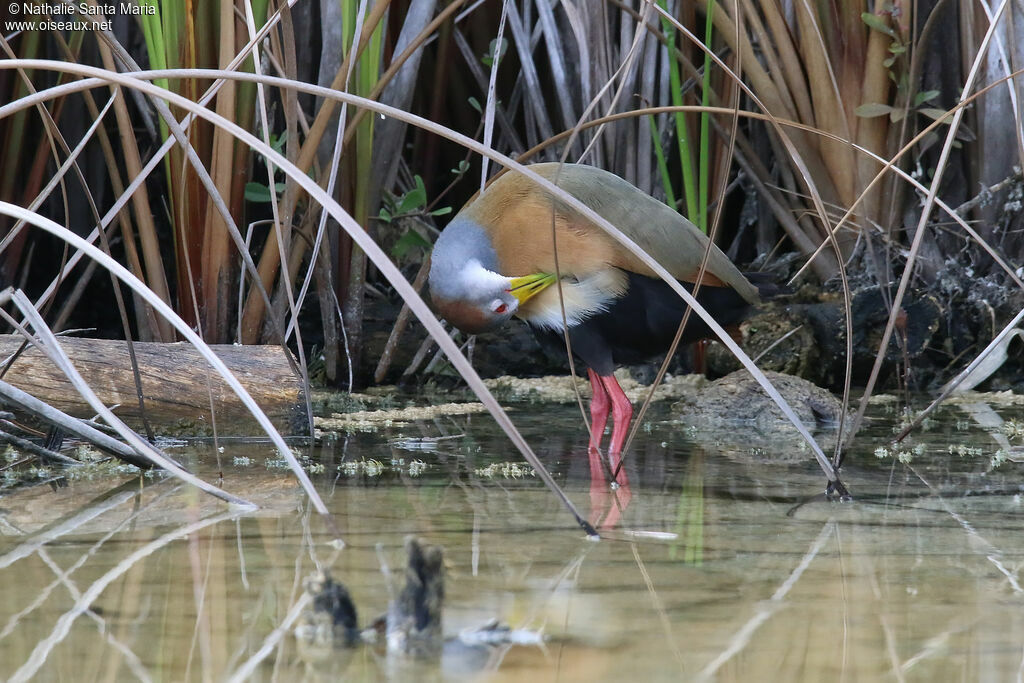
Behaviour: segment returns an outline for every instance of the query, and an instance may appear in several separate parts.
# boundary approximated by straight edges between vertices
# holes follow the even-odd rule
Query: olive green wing
[[[531,165],[530,169],[556,183],[611,223],[641,247],[675,277],[681,281],[695,282],[709,243],[708,237],[683,216],[614,174],[591,166],[571,164],[544,163]],[[711,245],[706,267],[705,281],[716,279],[732,288],[751,304],[759,301],[758,291],[718,247]],[[625,269],[652,276],[653,272],[635,256],[620,248],[622,262],[614,264]]]

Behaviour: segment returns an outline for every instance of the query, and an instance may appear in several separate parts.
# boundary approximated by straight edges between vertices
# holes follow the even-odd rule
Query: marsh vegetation
[[[407,532],[445,546],[452,563],[452,624],[493,617],[551,633],[550,648],[509,652],[498,675],[537,674],[572,679],[658,662],[651,676],[748,678],[767,670],[786,677],[948,675],[953,652],[963,678],[1004,678],[1020,668],[1019,477],[1024,299],[1023,7],[1013,0],[812,3],[795,0],[407,0],[147,2],[104,16],[106,5],[31,1],[3,7],[0,30],[0,314],[6,352],[0,378],[2,468],[0,583],[4,677],[275,678],[322,675],[296,659],[287,632],[301,608],[301,579],[313,568],[329,567],[372,605],[386,605],[376,545],[396,554]],[[737,338],[761,368],[804,376],[836,394],[838,432],[758,445],[736,430],[703,435],[663,399],[644,406],[623,458],[629,487],[608,486],[606,466],[586,453],[581,392],[570,379],[522,385],[522,376],[565,375],[566,349],[541,347],[524,325],[470,338],[438,321],[424,300],[431,247],[448,219],[503,168],[526,174],[539,161],[583,163],[607,169],[684,215],[747,272],[765,271],[789,296],[745,322]],[[194,377],[194,396],[157,396],[132,342],[184,342],[195,348],[177,370]],[[623,373],[637,381],[633,401],[695,392],[691,349]],[[123,384],[115,391],[89,373],[63,337],[128,340],[116,349]],[[264,359],[288,375],[259,394],[259,375],[225,365],[209,344],[264,345]],[[146,401],[185,404],[201,441],[184,446]],[[855,497],[852,506],[823,500],[823,489],[839,470]],[[712,348],[706,356],[713,375],[735,370],[735,353]],[[612,542],[585,545],[572,517]],[[241,432],[270,442],[237,443],[241,409],[253,415]],[[365,658],[347,665],[367,676],[376,664]],[[285,411],[266,403],[294,388]],[[42,22],[54,19],[82,22],[69,31]]]

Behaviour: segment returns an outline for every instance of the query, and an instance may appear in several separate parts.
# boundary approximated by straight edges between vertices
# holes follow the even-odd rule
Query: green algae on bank
[[[487,412],[482,403],[468,402],[466,403],[449,403],[427,406],[412,406],[400,409],[361,411],[344,414],[333,414],[328,417],[314,417],[317,438],[321,437],[325,432],[350,431],[374,431],[383,426],[397,426],[420,420],[428,420],[444,416],[473,414]]]
[[[344,431],[374,431],[382,427],[399,426],[420,420],[429,420],[445,416],[485,413],[487,408],[477,401],[455,402],[451,401],[430,405],[395,407],[397,390],[393,387],[376,387],[373,393],[331,395],[320,391],[315,396],[315,405],[329,414],[314,417],[318,438],[326,433]],[[578,398],[571,377],[567,375],[524,378],[506,376],[484,380],[484,384],[501,401],[513,403],[572,403]],[[680,376],[667,376],[655,393],[654,400],[678,398],[694,391],[707,381],[697,374]],[[636,402],[643,401],[650,388],[640,384],[630,376],[627,370],[619,370],[616,375],[630,400]],[[590,385],[584,377],[576,377],[576,385],[580,397],[587,399],[590,395]],[[370,409],[374,405],[381,406],[389,403],[388,408]]]
[[[398,390],[392,385],[387,386],[371,387],[362,392],[346,392],[334,390],[314,389],[310,396],[314,415],[329,415],[335,413],[345,414],[370,410],[388,410],[400,407],[397,398]]]
[[[512,401],[523,401],[539,403],[571,403],[577,401],[577,395],[570,375],[523,378],[511,376],[504,376],[484,380],[484,384],[499,398]],[[708,382],[702,375],[689,374],[676,376],[666,375],[655,391],[654,400],[677,398],[697,390]],[[621,368],[615,372],[616,378],[629,399],[634,402],[644,400],[651,387],[640,383],[633,378],[628,369]],[[580,397],[589,398],[591,394],[589,382],[583,375],[576,375],[575,385]]]

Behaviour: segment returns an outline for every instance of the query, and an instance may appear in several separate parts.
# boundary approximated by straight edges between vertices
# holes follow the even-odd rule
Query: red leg
[[[592,398],[590,406],[591,420],[591,429],[588,449],[589,453],[598,453],[603,436],[611,404],[608,394],[599,376],[592,370],[588,368],[588,377],[591,383],[592,391]]]
[[[633,411],[631,403],[613,375],[599,377],[610,399],[613,424],[611,439],[608,454],[612,472],[619,471],[616,481],[623,486],[628,486],[628,480],[624,469],[620,469],[620,455],[628,434]]]
[[[611,401],[611,410],[613,418],[613,425],[609,455],[616,456],[620,454],[628,433],[628,429],[632,416],[633,411],[631,403],[613,375],[599,377]]]

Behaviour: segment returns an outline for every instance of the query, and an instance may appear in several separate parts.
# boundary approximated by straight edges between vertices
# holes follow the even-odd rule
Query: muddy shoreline
[[[943,270],[932,287],[909,290],[905,295],[878,379],[876,391],[934,391],[968,364],[1024,305],[1024,292],[1007,288],[994,277],[973,279],[963,267],[952,263]],[[741,345],[762,369],[796,375],[833,391],[842,391],[846,368],[847,338],[842,291],[806,286],[779,300],[759,306],[740,326]],[[528,378],[568,373],[565,349],[540,343],[526,323],[514,323],[497,333],[479,334],[472,344],[471,358],[481,377],[515,376]],[[868,378],[887,322],[895,286],[888,290],[854,281],[851,296],[853,362],[852,387],[863,387]],[[456,386],[459,382],[451,367],[440,358],[424,371],[436,351],[435,345],[417,371],[403,375],[424,340],[423,328],[413,324],[405,331],[383,383],[414,389]],[[374,369],[401,304],[377,298],[368,309],[365,362],[356,379],[370,383]],[[1024,343],[1012,342],[1005,363],[978,390],[1024,392]],[[713,379],[735,371],[740,365],[722,345],[712,341],[707,352],[707,375]],[[679,350],[669,364],[669,373],[680,376],[695,371],[693,346]],[[645,364],[629,366],[630,375],[643,385],[652,381],[662,358],[655,358]]]

